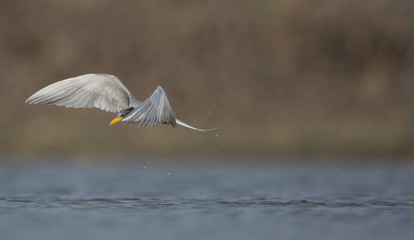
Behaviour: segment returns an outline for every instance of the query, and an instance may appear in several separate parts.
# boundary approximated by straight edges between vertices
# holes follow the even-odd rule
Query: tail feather
[[[177,119],[176,118],[176,123],[184,127],[188,127],[187,128],[199,131],[204,132],[215,130],[220,129],[220,127],[218,127],[210,129],[202,129],[196,128],[185,123]]]

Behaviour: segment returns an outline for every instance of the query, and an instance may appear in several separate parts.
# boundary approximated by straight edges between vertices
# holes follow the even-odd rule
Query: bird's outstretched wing
[[[151,96],[143,102],[137,105],[135,109],[125,117],[124,121],[126,121],[129,123],[135,122],[139,122],[138,127],[143,126],[151,126],[157,123],[163,123],[173,125],[171,126],[176,127],[176,120],[173,112],[170,105],[166,94],[161,86],[158,86],[157,88]]]
[[[26,103],[32,104],[45,103],[52,105],[62,106],[76,108],[91,108],[95,107],[110,112],[118,112],[124,109],[128,108],[131,98],[136,101],[128,90],[116,76],[104,74],[88,74],[60,81],[45,87],[34,94],[26,100]]]

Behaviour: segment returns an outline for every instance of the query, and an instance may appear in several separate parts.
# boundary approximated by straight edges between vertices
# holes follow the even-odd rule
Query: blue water
[[[25,165],[0,164],[0,239],[201,239],[414,239],[414,169],[409,167],[363,167],[342,165],[338,166],[303,165],[299,164],[287,166],[269,165],[214,165],[170,164],[164,162],[159,164],[53,164],[49,163]]]

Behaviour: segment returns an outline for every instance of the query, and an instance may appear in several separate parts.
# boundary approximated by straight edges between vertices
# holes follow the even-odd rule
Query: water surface
[[[2,164],[0,168],[0,239],[213,239],[411,239],[414,234],[414,169],[407,167],[357,167],[305,165],[275,166],[268,165],[228,166],[203,166],[187,164],[146,165],[142,164],[103,164],[77,165],[41,164],[17,166]]]

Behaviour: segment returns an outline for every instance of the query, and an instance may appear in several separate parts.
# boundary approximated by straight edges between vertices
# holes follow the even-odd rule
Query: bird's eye
[[[131,112],[134,108],[132,107],[125,109],[121,111],[118,115],[119,117],[123,118]]]

